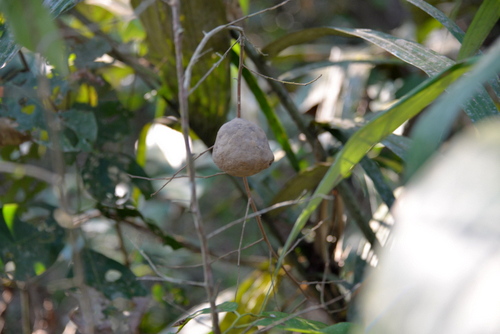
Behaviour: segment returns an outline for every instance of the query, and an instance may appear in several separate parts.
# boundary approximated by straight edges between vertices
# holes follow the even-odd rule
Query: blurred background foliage
[[[272,332],[347,333],[358,315],[357,296],[366,269],[378,264],[377,250],[386,243],[393,221],[389,211],[406,182],[432,154],[464,127],[498,114],[500,87],[498,77],[499,53],[498,1],[340,0],[294,0],[241,22],[246,37],[243,102],[243,117],[261,125],[267,133],[276,158],[272,167],[248,179],[270,241],[281,257],[273,260],[254,220],[245,220],[247,199],[241,179],[224,175],[196,180],[219,299],[222,331],[228,333]],[[193,229],[188,179],[179,177],[162,187],[185,163],[184,141],[180,133],[171,14],[166,0],[18,0],[0,0],[0,333],[210,333],[203,276],[199,242]],[[232,34],[225,30],[211,39],[194,68],[190,99],[191,146],[197,155],[212,146],[219,126],[236,115],[235,92],[239,49]],[[268,0],[181,0],[185,67],[205,33],[222,24],[280,3]],[[441,112],[418,115],[455,81],[462,85],[455,90],[455,101],[440,100]],[[220,172],[207,153],[196,160],[196,175],[206,177]],[[310,85],[289,85],[255,74],[300,83],[320,78]],[[295,280],[285,275],[283,265]]]

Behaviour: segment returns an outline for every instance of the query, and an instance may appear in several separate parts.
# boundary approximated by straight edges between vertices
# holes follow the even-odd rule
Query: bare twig
[[[311,84],[318,80],[318,79],[322,77],[321,73],[319,76],[312,80],[308,82],[304,83],[300,83],[288,81],[283,80],[267,76],[251,69],[248,66],[244,65],[243,65],[246,69],[253,73],[266,79],[276,81],[280,83],[294,85],[302,86],[306,86]]]
[[[144,258],[148,263],[151,268],[155,273],[159,277],[139,277],[138,280],[147,280],[156,281],[154,280],[164,281],[175,284],[199,286],[204,287],[206,283],[200,282],[178,279],[167,276],[160,272],[156,266],[145,252],[132,242],[134,241],[129,240]]]
[[[244,37],[241,33],[239,39],[240,47],[239,62],[238,66],[237,85],[237,118],[241,118],[241,93],[242,85],[241,87],[242,79],[242,72],[244,65]]]
[[[210,306],[210,311],[212,319],[212,329],[215,334],[221,334],[219,325],[218,314],[216,308],[216,292],[214,288],[213,274],[210,264],[207,239],[204,230],[202,218],[197,197],[194,162],[191,153],[189,129],[188,93],[192,68],[199,54],[205,45],[201,42],[196,49],[185,72],[184,72],[182,60],[182,35],[183,31],[180,18],[180,0],[171,0],[169,3],[172,9],[174,41],[175,49],[176,68],[179,90],[179,106],[181,118],[182,130],[184,138],[188,173],[190,181],[191,199],[191,209],[193,213],[194,223],[197,234],[200,241],[202,261],[203,259],[204,284]],[[206,37],[201,41],[207,41]]]
[[[246,217],[235,220],[213,231],[207,235],[209,239],[236,225],[241,223],[248,219],[256,217],[277,209],[288,206],[291,206],[304,203],[312,200],[312,196],[307,198],[303,198],[299,199],[280,202],[268,207],[250,214]]]
[[[266,8],[260,11],[244,16],[229,23],[226,25],[234,25],[242,21],[247,19],[264,13],[265,12],[273,10],[285,5],[286,4],[292,0],[286,0],[274,6]]]
[[[167,180],[167,182],[155,192],[151,195],[152,197],[156,195],[164,188],[174,179],[190,177],[189,175],[185,175],[177,176],[178,172],[179,173],[187,167],[187,165],[188,164],[184,165],[176,171],[173,175],[173,176],[165,178],[152,178],[139,176],[128,174],[127,175],[132,178],[150,180],[150,181],[159,180]],[[200,153],[196,156],[192,158],[193,162],[203,155],[204,154],[209,151],[213,148],[213,146],[209,148]],[[195,178],[210,178],[215,176],[227,174],[223,172],[220,173],[217,173],[212,175],[206,176],[196,176],[195,174]]]
[[[189,94],[190,95],[194,92],[209,75],[214,71],[227,56],[232,49],[239,41],[236,41],[229,47],[223,55],[221,55],[218,53],[215,54],[219,55],[220,59],[212,65],[212,66],[203,76],[194,86],[190,89]]]
[[[243,240],[246,224],[247,219],[250,207],[250,200],[248,200],[244,218],[243,225],[241,231],[239,243],[237,250],[237,256],[238,260],[237,265],[237,279],[235,293],[235,301],[236,299],[238,294],[240,275],[240,268],[241,252],[242,248]]]

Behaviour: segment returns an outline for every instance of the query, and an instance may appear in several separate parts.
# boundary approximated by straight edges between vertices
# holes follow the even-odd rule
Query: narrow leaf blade
[[[489,33],[498,20],[500,15],[500,1],[496,0],[485,0],[481,5],[476,14],[464,37],[463,43],[458,55],[458,60],[464,59],[473,55],[478,51]]]
[[[460,110],[460,105],[462,101],[470,97],[472,92],[470,87],[482,83],[495,76],[500,72],[500,41],[497,42],[490,51],[484,55],[471,72],[451,87],[448,94],[439,99],[422,117],[415,126],[412,136],[413,140],[412,144],[408,153],[408,164],[406,172],[406,179],[412,176],[436,150],[443,139],[448,134],[451,127],[456,116]]]
[[[351,170],[373,146],[381,141],[406,121],[413,117],[435,99],[453,82],[469,70],[474,62],[469,61],[454,66],[437,76],[429,79],[417,87],[397,103],[364,126],[353,135],[339,153],[316,190],[312,199],[297,219],[280,255],[277,268],[281,267],[286,253],[293,242],[305,225],[308,219],[317,207],[324,196],[344,178],[348,176]]]

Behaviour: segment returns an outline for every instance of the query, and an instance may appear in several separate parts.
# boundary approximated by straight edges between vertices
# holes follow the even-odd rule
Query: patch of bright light
[[[172,129],[164,125],[158,124],[154,124],[150,128],[146,138],[146,145],[150,147],[157,145],[172,168],[177,169],[183,165],[185,161],[186,153],[183,135],[179,132]]]

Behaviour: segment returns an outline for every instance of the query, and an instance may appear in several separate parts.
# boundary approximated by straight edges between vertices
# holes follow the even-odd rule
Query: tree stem
[[[181,116],[181,121],[186,151],[187,169],[190,182],[191,200],[191,209],[193,216],[195,228],[200,242],[203,265],[205,288],[210,306],[212,321],[212,329],[214,334],[221,334],[218,318],[218,314],[216,308],[216,293],[214,287],[213,275],[210,263],[207,238],[204,231],[202,217],[200,212],[196,189],[196,178],[193,158],[191,152],[189,132],[188,90],[189,84],[190,73],[184,73],[182,62],[183,57],[182,52],[182,35],[183,31],[180,19],[180,4],[179,0],[173,0],[169,2],[172,10],[174,41],[175,47],[176,68],[178,83],[179,112]]]

